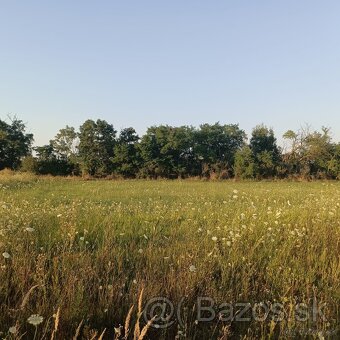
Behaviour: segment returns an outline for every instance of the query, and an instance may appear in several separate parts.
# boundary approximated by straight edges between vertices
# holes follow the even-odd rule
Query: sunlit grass
[[[184,299],[183,315],[184,325],[173,324],[169,329],[150,329],[147,336],[154,338],[167,338],[182,337],[202,339],[242,335],[251,338],[286,337],[287,332],[301,332],[311,330],[315,336],[326,336],[335,330],[339,323],[340,281],[340,184],[336,182],[291,183],[287,182],[250,182],[150,181],[92,181],[46,178],[24,175],[0,174],[0,330],[3,336],[16,337],[10,330],[31,338],[51,337],[55,324],[55,315],[59,309],[58,328],[53,337],[63,339],[73,337],[80,322],[79,337],[87,339],[96,334],[98,339],[106,327],[105,336],[112,336],[124,324],[131,306],[136,304],[144,286],[144,302],[155,296],[167,296],[176,306]],[[279,322],[257,321],[240,323],[235,321],[202,323],[197,322],[195,306],[199,296],[209,296],[217,302],[281,302],[290,316]],[[309,304],[314,300],[326,304],[327,320],[297,322],[293,315],[292,306],[297,303]],[[41,324],[33,326],[27,321],[33,315],[41,316]],[[138,316],[133,313],[131,317],[135,323]]]

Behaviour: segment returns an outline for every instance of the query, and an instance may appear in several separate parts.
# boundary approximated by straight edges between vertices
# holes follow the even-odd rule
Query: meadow
[[[88,180],[46,177],[2,172],[0,178],[0,338],[9,339],[244,339],[308,338],[323,339],[340,337],[340,182],[257,182],[207,181]],[[152,309],[156,297],[164,297],[158,304]],[[316,314],[315,305],[321,308]],[[170,300],[170,306],[163,305]],[[212,317],[212,307],[216,313]]]

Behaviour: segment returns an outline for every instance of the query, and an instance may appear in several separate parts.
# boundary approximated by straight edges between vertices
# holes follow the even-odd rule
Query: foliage
[[[139,145],[139,137],[136,132],[133,128],[126,128],[121,131],[118,139],[114,148],[114,153],[113,162],[114,172],[127,178],[133,178],[137,175],[141,162],[142,162],[140,154]]]
[[[112,125],[103,120],[98,119],[96,122],[92,120],[87,120],[80,126],[79,139],[79,146],[78,146],[81,169],[82,173],[94,176],[101,176],[111,174],[113,170],[112,160],[114,155],[114,147],[116,143],[115,136],[116,138],[116,132]]]
[[[192,147],[192,142],[194,134],[194,128],[185,126],[179,127],[164,126],[162,125],[148,128],[146,134],[142,137],[140,145],[141,153],[144,163],[141,172],[143,174],[154,178],[158,177],[175,178],[191,174],[194,170],[195,166],[194,161],[194,157]]]
[[[0,120],[0,170],[6,168],[14,169],[18,169],[20,165],[22,157],[27,156],[31,154],[31,148],[33,141],[33,135],[29,133],[26,133],[26,127],[24,123],[20,120],[14,117],[9,124],[2,120]]]
[[[244,147],[236,152],[234,169],[235,177],[239,179],[254,179],[256,175],[257,171],[256,165],[255,162],[255,158],[252,151],[249,146],[244,146]]]
[[[273,130],[268,128],[263,125],[259,125],[253,129],[252,134],[250,141],[250,148],[253,154],[256,167],[257,171],[256,172],[257,177],[262,178],[269,178],[274,177],[277,173],[277,169],[280,164],[280,151],[276,143],[276,139]]]
[[[67,126],[59,131],[49,144],[35,147],[35,155],[31,154],[32,135],[25,133],[25,126],[20,120],[14,119],[10,125],[0,120],[0,168],[18,169],[21,165],[21,170],[42,174],[100,177],[145,178],[180,178],[197,177],[215,179],[224,179],[228,178],[247,179],[297,178],[310,179],[340,179],[340,146],[332,141],[330,129],[322,126],[321,131],[312,131],[309,126],[303,127],[298,131],[288,130],[283,136],[286,145],[284,149],[278,147],[276,138],[272,129],[262,124],[253,129],[248,143],[246,133],[235,124],[223,125],[219,123],[201,125],[197,128],[190,126],[182,126],[178,127],[163,125],[149,127],[144,135],[140,138],[133,127],[122,129],[118,135],[113,126],[104,120],[87,120],[79,127],[79,132],[73,127]]]

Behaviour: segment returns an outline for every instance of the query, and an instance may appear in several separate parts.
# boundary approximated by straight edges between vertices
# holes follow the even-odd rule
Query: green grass
[[[0,330],[3,338],[33,338],[36,330],[36,339],[50,339],[55,325],[54,314],[60,309],[59,325],[53,336],[58,339],[69,339],[73,337],[79,324],[83,320],[78,339],[89,339],[97,333],[96,340],[106,327],[105,337],[113,339],[116,326],[124,325],[130,306],[135,306],[131,322],[132,334],[134,324],[146,325],[143,317],[137,320],[137,306],[140,293],[144,287],[142,308],[153,297],[162,296],[170,299],[175,306],[179,305],[181,322],[164,329],[150,328],[145,338],[180,338],[201,339],[252,338],[323,337],[336,337],[340,320],[340,182],[239,182],[161,181],[89,181],[35,177],[27,175],[1,174],[0,179]],[[285,314],[280,322],[269,317],[263,321],[223,321],[216,318],[210,322],[197,322],[197,297],[212,297],[217,304],[247,302],[252,305],[263,302],[269,305],[277,302],[283,305]],[[314,300],[326,306],[322,309],[326,317],[299,321],[293,307],[298,303],[305,303],[309,308]],[[45,317],[37,329],[26,321],[33,313]],[[16,324],[18,332],[16,336],[7,331]],[[1,256],[5,251],[11,258]]]

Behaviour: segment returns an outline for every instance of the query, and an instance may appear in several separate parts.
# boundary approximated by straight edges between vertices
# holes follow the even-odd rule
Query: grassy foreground
[[[228,182],[152,181],[87,181],[2,174],[0,178],[0,333],[0,338],[13,339],[101,339],[123,339],[129,328],[128,338],[160,339],[187,338],[191,339],[264,338],[335,338],[339,337],[340,310],[340,182],[291,183],[283,182],[240,183]],[[176,312],[167,309],[168,319],[154,319],[154,327],[143,328],[149,319],[150,298],[163,297],[170,300]],[[209,321],[201,321],[198,316],[199,297],[208,297],[215,302],[216,317]],[[244,315],[249,317],[246,321],[238,318],[241,307],[236,304],[246,302],[252,306]],[[315,303],[322,307],[322,316],[311,317],[310,310]],[[232,306],[233,317],[227,318],[222,302]],[[274,313],[271,307],[278,302],[282,309],[279,315]],[[162,312],[162,302],[155,310],[159,316]],[[296,304],[305,304],[304,312],[296,308]],[[212,313],[207,309],[203,314],[207,316]]]

